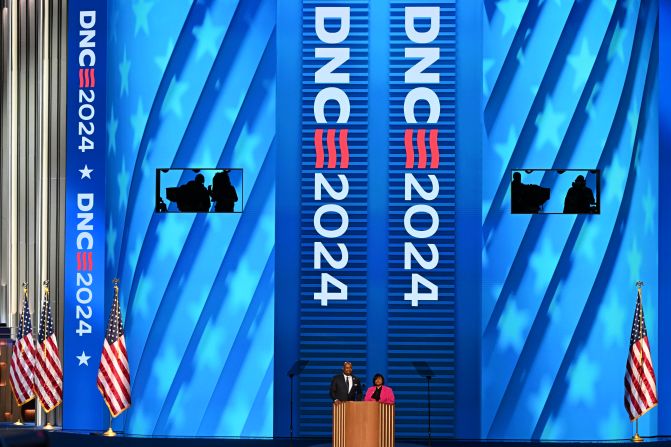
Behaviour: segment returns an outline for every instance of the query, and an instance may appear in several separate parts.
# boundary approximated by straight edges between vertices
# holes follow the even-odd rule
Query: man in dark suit
[[[335,375],[332,379],[330,387],[330,396],[334,403],[349,401],[361,400],[362,396],[362,390],[360,380],[356,376],[352,375],[352,366],[351,362],[344,362],[342,374]]]

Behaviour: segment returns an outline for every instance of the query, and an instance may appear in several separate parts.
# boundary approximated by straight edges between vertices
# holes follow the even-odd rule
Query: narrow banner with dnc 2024
[[[64,372],[63,429],[99,430],[105,425],[106,409],[96,386],[96,381],[105,331],[104,323],[105,269],[105,190],[106,108],[105,104],[106,84],[106,33],[107,11],[106,0],[70,0],[68,6],[67,121],[65,247],[64,320],[63,366]]]
[[[301,434],[320,435],[321,421],[330,419],[330,408],[323,405],[323,385],[332,374],[335,359],[347,359],[355,363],[359,371],[365,370],[365,349],[351,349],[366,346],[367,278],[368,135],[368,0],[352,0],[345,3],[326,0],[303,0],[302,146],[301,155],[301,261],[300,300],[301,318],[300,359],[309,362],[310,373],[300,376]],[[345,343],[343,331],[344,321],[348,326]]]
[[[454,436],[455,366],[455,283],[456,242],[455,238],[456,180],[456,0],[445,0],[430,2],[411,0],[393,0],[390,5],[390,26],[389,195],[389,259],[388,263],[389,317],[388,373],[392,377],[406,377],[414,379],[399,381],[394,389],[398,396],[413,396],[416,392],[420,376],[433,376],[432,389],[436,406],[432,413],[433,434],[444,436]],[[423,411],[424,402],[409,402],[397,410],[397,431],[411,435],[416,428],[416,415]]]

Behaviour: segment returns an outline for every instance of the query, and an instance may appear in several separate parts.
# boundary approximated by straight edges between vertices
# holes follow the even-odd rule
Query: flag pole
[[[19,410],[19,414],[18,419],[13,425],[18,426],[23,426],[24,424],[22,420],[22,405],[24,404],[19,404],[18,406]]]
[[[632,442],[637,443],[644,442],[644,439],[639,435],[638,430],[639,421],[638,420],[640,416],[636,418],[636,423],[635,427],[636,427],[635,435],[631,438]],[[641,289],[644,284],[640,279],[636,284],[638,290],[637,301],[641,295]],[[642,350],[639,354],[639,370],[642,370]],[[642,325],[639,325],[639,336],[642,329]],[[639,371],[639,378],[642,374],[642,371]]]
[[[18,405],[19,409],[19,413],[18,420],[12,425],[20,426],[24,425],[24,424],[22,420],[22,409],[23,403],[19,404]],[[24,298],[27,299],[28,289],[28,284],[25,280],[22,284],[24,294]],[[23,309],[23,307],[20,302],[18,307],[19,309]],[[20,320],[18,324],[22,323]],[[20,317],[19,320],[21,319]]]
[[[644,439],[638,435],[638,417],[636,420],[636,431],[635,435],[631,438],[632,442],[637,443],[644,442]]]
[[[42,306],[48,306],[50,305],[49,300],[49,280],[44,280],[43,283],[44,289],[45,301]],[[55,428],[51,423],[49,420],[49,413],[45,413],[45,418],[47,419],[47,423],[43,426],[43,429],[48,430],[52,430]]]
[[[109,426],[108,430],[103,433],[103,436],[109,437],[113,437],[117,435],[117,434],[112,428],[112,418],[113,420],[112,414],[110,409],[109,418]]]

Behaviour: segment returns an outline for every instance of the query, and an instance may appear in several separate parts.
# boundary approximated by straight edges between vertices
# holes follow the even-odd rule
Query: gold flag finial
[[[28,284],[28,282],[27,281],[23,281],[22,283],[23,291],[24,289],[24,294],[27,294]]]
[[[43,284],[45,291],[45,292],[48,296],[49,290],[49,280],[44,280],[42,284]]]
[[[639,281],[636,282],[636,285],[638,289],[641,289],[644,284],[644,282],[639,280]]]
[[[118,285],[120,281],[118,278],[114,278],[113,281],[114,286],[115,296],[118,296]]]

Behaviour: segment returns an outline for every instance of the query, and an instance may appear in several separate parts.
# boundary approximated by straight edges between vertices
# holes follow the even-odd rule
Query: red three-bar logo
[[[93,267],[92,255],[92,251],[77,251],[77,271],[91,271]]]
[[[416,144],[418,151],[417,164],[415,161],[415,129],[409,128],[405,130],[404,141],[406,156],[406,160],[405,169],[411,169],[416,168],[423,169],[427,169],[427,129],[417,129]],[[438,141],[438,129],[431,129],[428,133],[428,140],[431,158],[430,163],[430,169],[437,169],[439,166],[440,153]]]
[[[79,88],[94,88],[96,83],[95,74],[95,68],[79,68]]]
[[[337,160],[337,151],[339,148],[340,154],[340,158],[339,169],[347,169],[349,165],[348,129],[339,129],[337,144],[336,146],[336,129],[328,129],[326,137],[328,160],[327,168],[332,169],[336,168]],[[324,146],[324,129],[316,129],[314,135],[314,143],[316,155],[315,168],[320,169],[324,168],[325,155]]]

